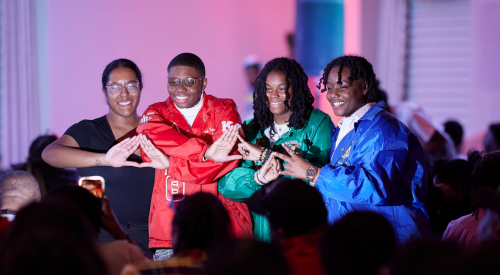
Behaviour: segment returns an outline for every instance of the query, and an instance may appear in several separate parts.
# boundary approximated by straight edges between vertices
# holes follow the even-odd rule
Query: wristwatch
[[[313,166],[309,167],[305,172],[306,181],[307,180],[312,181],[316,175],[316,174],[318,170],[319,169]]]

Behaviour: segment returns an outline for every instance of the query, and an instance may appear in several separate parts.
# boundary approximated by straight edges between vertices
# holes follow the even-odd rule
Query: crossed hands
[[[140,134],[131,138],[127,138],[122,141],[111,148],[108,151],[102,158],[104,164],[114,167],[131,166],[140,168],[147,167],[163,170],[169,168],[169,157],[158,149],[143,135]],[[137,163],[132,161],[127,161],[127,158],[135,152],[139,147],[140,146],[142,151],[150,158],[150,162]]]

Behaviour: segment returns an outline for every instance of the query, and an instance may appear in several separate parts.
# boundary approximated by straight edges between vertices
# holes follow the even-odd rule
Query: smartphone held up
[[[105,181],[103,177],[99,176],[84,176],[86,177],[81,177],[79,181],[79,186],[80,186],[88,190],[95,196],[99,198],[103,198],[104,194],[105,186]]]

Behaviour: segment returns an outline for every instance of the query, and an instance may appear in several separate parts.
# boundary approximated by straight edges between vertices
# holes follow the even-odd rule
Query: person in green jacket
[[[245,137],[238,146],[238,150],[244,156],[239,166],[218,180],[218,192],[228,199],[238,202],[245,202],[258,190],[277,177],[277,173],[268,173],[269,169],[261,169],[266,160],[275,161],[272,152],[286,153],[281,144],[287,144],[294,152],[318,167],[328,164],[330,160],[332,122],[330,116],[313,107],[314,98],[307,84],[308,78],[300,64],[294,60],[282,57],[274,59],[268,62],[260,73],[256,81],[256,87],[253,94],[253,100],[254,118],[246,121],[243,125]],[[265,216],[252,213],[254,225],[254,238],[261,241],[270,242],[270,234],[269,225]]]

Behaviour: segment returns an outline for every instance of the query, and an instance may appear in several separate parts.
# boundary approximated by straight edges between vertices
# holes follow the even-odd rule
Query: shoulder
[[[74,132],[76,131],[80,132],[81,131],[92,132],[98,127],[102,127],[102,126],[107,124],[107,120],[105,114],[104,116],[91,120],[83,120],[79,122],[72,125],[64,134],[67,135],[73,136],[72,134],[76,133]]]
[[[324,121],[330,122],[331,124],[331,118],[329,115],[322,111],[318,109],[314,108],[312,112],[311,113],[309,120],[309,123],[316,123]]]
[[[237,108],[236,104],[233,99],[220,98],[210,95],[206,94],[205,96],[206,98],[207,104],[206,104],[208,108],[219,109],[219,108],[226,109],[233,109],[237,110]]]
[[[380,112],[374,117],[373,122],[373,126],[374,128],[397,129],[406,133],[411,133],[409,129],[399,120],[393,115],[385,110]]]
[[[163,102],[159,102],[149,105],[145,112],[152,111],[158,111],[167,109],[173,107],[169,101],[169,99],[167,99],[167,100]]]
[[[361,139],[373,141],[375,141],[374,143],[387,149],[395,150],[399,149],[413,147],[417,140],[415,136],[407,127],[391,114],[384,110],[376,114],[372,119],[360,120],[358,130],[361,131]]]
[[[211,116],[217,120],[221,121],[230,119],[228,120],[238,121],[238,123],[241,123],[240,116],[237,109],[235,102],[231,99],[218,98],[214,96],[210,95],[206,95],[206,101],[204,107],[207,113],[211,113]]]

